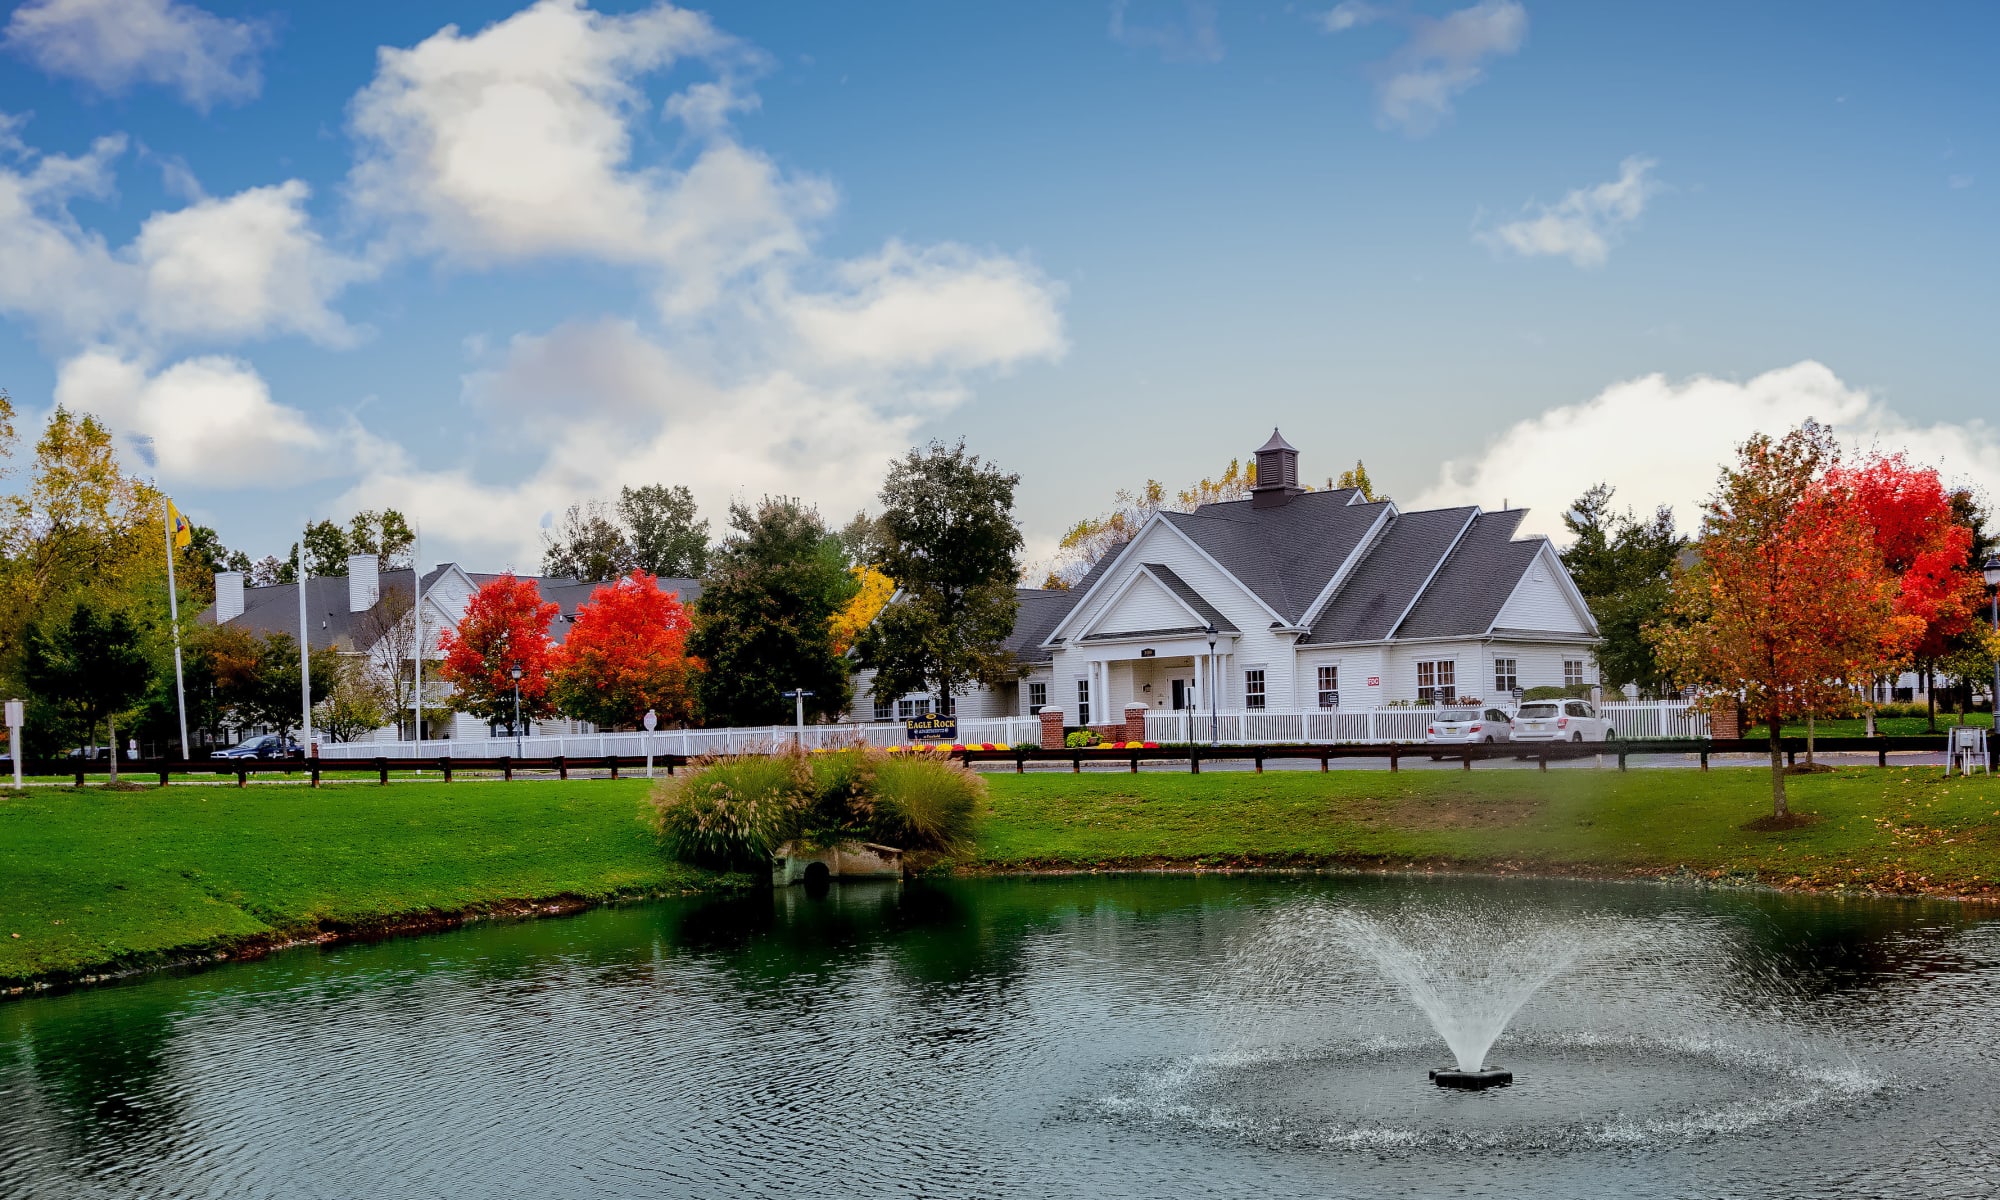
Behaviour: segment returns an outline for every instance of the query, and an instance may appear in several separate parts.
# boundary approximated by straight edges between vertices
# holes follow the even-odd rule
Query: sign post
[[[23,790],[23,760],[24,754],[22,736],[25,705],[21,699],[9,699],[5,706],[6,721],[9,729],[9,751],[12,764],[15,790]]]
[[[795,689],[781,693],[782,697],[795,699],[795,744],[803,750],[804,718],[803,705],[804,699],[815,695],[814,691],[803,689]]]
[[[655,710],[650,709],[644,714],[643,725],[648,735],[644,740],[646,748],[646,771],[648,780],[654,777],[653,751],[653,747],[650,735],[657,727],[658,718]]]

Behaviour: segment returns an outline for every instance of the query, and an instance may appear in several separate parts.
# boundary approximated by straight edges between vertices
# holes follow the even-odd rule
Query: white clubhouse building
[[[1597,626],[1547,537],[1515,537],[1525,510],[1466,507],[1406,512],[1391,501],[1368,501],[1354,488],[1307,491],[1299,486],[1298,451],[1276,433],[1256,453],[1257,483],[1248,499],[1158,514],[1070,591],[1024,589],[1011,647],[1032,669],[1020,683],[958,697],[954,708],[966,718],[1033,714],[1046,705],[1063,709],[1067,725],[1111,725],[1135,702],[1154,710],[1209,710],[1250,713],[1285,713],[1447,702],[1468,697],[1500,701],[1516,690],[1548,685],[1596,685]],[[873,703],[878,720],[916,715],[929,701],[909,696],[893,705]],[[868,715],[870,672],[857,679],[857,715]]]

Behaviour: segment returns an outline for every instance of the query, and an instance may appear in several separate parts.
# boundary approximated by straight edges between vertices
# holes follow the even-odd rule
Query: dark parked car
[[[273,734],[250,737],[232,748],[212,752],[211,757],[226,759],[267,759],[303,757],[303,752],[296,740],[280,735]]]

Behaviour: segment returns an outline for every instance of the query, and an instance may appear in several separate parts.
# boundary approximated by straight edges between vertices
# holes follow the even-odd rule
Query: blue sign
[[[927,741],[958,742],[958,729],[955,717],[926,715],[905,721],[907,739],[911,741]]]

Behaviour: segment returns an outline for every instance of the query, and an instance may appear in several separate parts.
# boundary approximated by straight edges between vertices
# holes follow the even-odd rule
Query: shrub
[[[813,801],[813,775],[803,756],[793,751],[773,754],[699,759],[683,774],[659,782],[652,795],[656,828],[667,850],[679,860],[722,869],[767,869],[779,846],[796,834],[802,818]]]
[[[1573,698],[1588,699],[1592,688],[1588,685],[1576,685],[1574,686],[1544,686],[1525,689],[1522,695],[1523,702],[1541,700],[1556,700]]]
[[[975,810],[986,793],[985,781],[972,770],[935,758],[901,757],[880,760],[875,771],[876,796],[872,828],[876,840],[914,853],[950,853],[970,840]]]
[[[1086,748],[1093,747],[1099,744],[1102,739],[1095,732],[1088,730],[1077,730],[1068,734],[1065,739],[1065,745],[1069,748]]]

